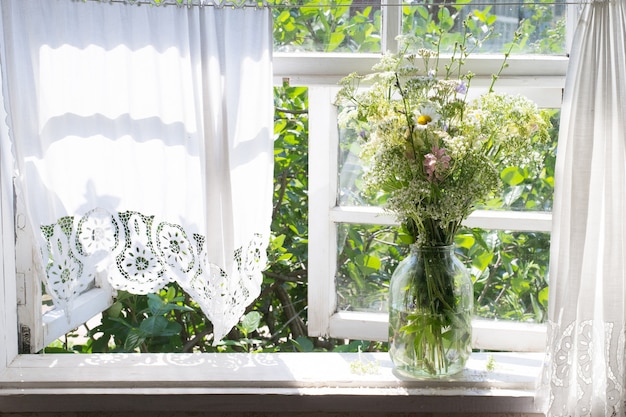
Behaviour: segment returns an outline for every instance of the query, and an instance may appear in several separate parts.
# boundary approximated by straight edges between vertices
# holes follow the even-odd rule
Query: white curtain
[[[154,292],[175,281],[199,304],[214,326],[214,341],[218,341],[238,322],[245,309],[259,294],[271,219],[273,164],[273,102],[271,57],[272,39],[271,18],[268,8],[142,6],[107,2],[60,0],[1,0],[3,87],[17,175],[16,187],[36,236],[41,273],[56,306],[70,313],[73,299],[92,285],[108,285],[137,294]]]
[[[540,396],[544,394],[549,416],[624,416],[626,396],[625,378],[626,278],[626,0],[595,1],[584,4],[573,42],[562,111],[555,183],[554,223],[551,255],[548,345]]]

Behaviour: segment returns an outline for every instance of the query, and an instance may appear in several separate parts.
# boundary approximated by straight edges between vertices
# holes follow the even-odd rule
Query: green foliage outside
[[[470,12],[475,17],[467,29],[477,38],[484,36],[484,29],[488,26],[492,27],[496,35],[492,40],[481,47],[481,52],[501,52],[504,46],[512,41],[514,31],[519,29],[523,35],[514,52],[521,53],[565,54],[565,3],[551,0],[543,0],[521,4],[487,5],[483,2],[474,7],[471,0],[459,0],[451,2],[439,2],[430,0],[425,2],[402,2],[401,10],[402,34],[412,34],[428,43],[437,38],[440,31],[446,33],[441,42],[441,51],[449,51],[464,31],[462,23]],[[381,7],[374,2],[354,0],[276,0],[272,3],[275,26],[274,35],[275,50],[282,52],[347,52],[370,53],[382,51]]]
[[[81,328],[80,333],[87,333],[87,339],[78,339],[78,332],[73,332],[46,348],[46,352],[259,352],[332,350],[336,351],[385,350],[385,343],[311,338],[307,336],[307,257],[308,221],[307,186],[308,99],[306,87],[284,86],[275,90],[275,177],[273,221],[268,268],[265,272],[261,295],[240,322],[223,341],[213,347],[212,326],[192,300],[177,285],[171,285],[156,294],[141,296],[120,292],[113,306],[103,313],[101,323],[91,328]],[[486,317],[539,321],[544,320],[547,304],[547,264],[549,253],[549,235],[542,233],[493,231],[475,229],[462,231],[457,238],[458,252],[472,269],[478,315]],[[305,3],[311,7],[278,7],[274,8],[275,30],[275,49],[279,51],[380,52],[380,7],[358,6],[356,1],[323,1],[336,7],[319,7],[320,2]],[[339,309],[349,310],[386,311],[386,288],[393,269],[406,251],[407,238],[396,228],[373,225],[339,225],[339,246],[337,274]],[[503,207],[515,209],[551,210],[554,159],[556,143],[554,139],[545,149],[535,149],[544,157],[544,162],[536,173],[512,167],[501,173],[507,188],[497,202]],[[532,13],[521,25],[534,30],[521,41],[525,49],[546,53],[561,53],[565,29],[560,20],[552,26],[554,6],[528,5]],[[446,42],[454,42],[454,31],[463,15],[455,15],[455,7],[407,6],[402,11],[404,29],[426,38],[440,29],[452,31]],[[355,151],[354,144],[342,144],[341,158],[344,168]],[[493,17],[488,8],[479,12],[475,24],[494,23]],[[344,189],[352,203],[359,198],[358,175],[355,190]],[[553,125],[558,127],[558,114],[553,113]]]

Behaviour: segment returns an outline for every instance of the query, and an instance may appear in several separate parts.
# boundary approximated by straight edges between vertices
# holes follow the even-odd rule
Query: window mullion
[[[467,227],[497,230],[535,231],[542,232],[551,232],[552,215],[550,212],[483,210],[476,210],[462,223]],[[330,213],[330,220],[336,223],[366,224],[387,225],[396,225],[395,216],[378,207],[349,207],[343,206],[333,208]]]
[[[402,27],[401,22],[401,16],[402,8],[398,1],[388,0],[381,0],[382,12],[382,34],[381,47],[382,51],[398,51],[398,44],[396,37],[401,34]]]
[[[336,203],[337,187],[337,150],[338,136],[336,126],[337,117],[335,107],[331,105],[333,97],[332,93],[333,89],[329,87],[310,87],[309,92],[309,237],[308,260],[309,279],[308,292],[308,331],[310,336],[328,336],[330,316],[336,311],[336,294],[334,278],[337,252],[336,226],[330,219],[330,211]]]
[[[472,345],[474,349],[500,350],[507,351],[542,352],[545,346],[547,325],[539,323],[530,323],[500,320],[491,320],[475,317],[472,321],[473,332],[472,336],[473,340]],[[330,320],[330,336],[338,338],[371,340],[378,341],[387,341],[388,335],[388,315],[386,311],[374,312],[365,312],[341,311],[334,314]]]
[[[16,240],[15,249],[17,288],[16,286],[19,342],[19,353],[35,353],[44,347],[42,315],[42,286],[34,266],[34,249],[33,234],[26,216],[17,198],[18,206],[15,223]]]
[[[10,364],[18,352],[17,329],[17,302],[16,298],[17,284],[15,273],[16,268],[15,259],[15,227],[12,179],[10,172],[12,165],[8,156],[2,153],[3,148],[0,152],[1,161],[0,166],[0,255],[2,259],[0,266],[0,303],[4,308],[0,308],[0,335],[2,335],[2,343],[0,343],[0,371]]]

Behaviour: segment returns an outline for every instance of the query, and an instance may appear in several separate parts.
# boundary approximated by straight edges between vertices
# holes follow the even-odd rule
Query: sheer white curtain
[[[171,282],[177,282],[194,298],[214,325],[214,342],[222,338],[239,319],[246,308],[259,294],[271,219],[273,163],[273,106],[271,56],[271,19],[269,9],[221,7],[153,7],[100,2],[2,0],[1,5],[3,33],[3,88],[17,176],[16,187],[36,235],[41,273],[56,306],[70,312],[73,299],[95,283],[142,294],[156,291]]]
[[[626,0],[595,1],[584,4],[573,43],[562,111],[555,183],[555,199],[550,280],[549,341],[541,391],[545,396],[550,416],[624,416],[626,398],[624,361],[626,313],[626,7]]]

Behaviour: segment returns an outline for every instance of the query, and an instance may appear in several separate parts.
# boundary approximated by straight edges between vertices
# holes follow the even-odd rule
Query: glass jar
[[[468,270],[455,255],[454,246],[422,247],[414,245],[411,249],[410,255],[400,262],[391,278],[389,300],[389,352],[398,373],[413,378],[439,378],[455,374],[463,370],[471,351],[471,341],[473,305],[473,284]]]

